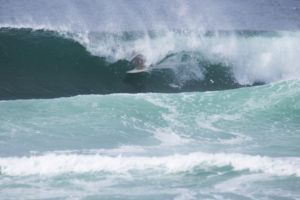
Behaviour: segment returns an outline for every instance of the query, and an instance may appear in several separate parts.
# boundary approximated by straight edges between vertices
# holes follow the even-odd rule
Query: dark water
[[[105,57],[93,56],[82,45],[75,41],[61,36],[57,32],[40,30],[36,31],[29,29],[16,29],[2,28],[0,31],[0,77],[0,99],[7,99],[32,98],[49,98],[82,94],[103,94],[118,93],[157,92],[176,92],[216,90],[229,89],[241,87],[235,80],[229,67],[222,65],[222,63],[210,63],[210,61],[200,57],[195,61],[198,68],[205,73],[205,77],[201,78],[195,78],[191,77],[184,81],[178,79],[180,71],[176,73],[172,68],[164,69],[154,70],[149,73],[127,74],[128,69],[127,67],[128,59],[122,59],[109,63]],[[190,64],[184,61],[193,56],[193,52],[184,51],[167,54],[160,62],[161,65],[172,57],[180,57],[182,68],[181,70],[187,70]],[[139,38],[139,33],[132,32],[122,34],[120,43],[129,40],[135,40]],[[212,33],[206,33],[207,37],[214,37]],[[105,39],[103,33],[101,39]],[[168,66],[173,65],[169,63]]]

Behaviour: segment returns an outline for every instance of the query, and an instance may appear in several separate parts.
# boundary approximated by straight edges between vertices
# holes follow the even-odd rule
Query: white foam
[[[168,123],[168,127],[155,127],[153,131],[148,131],[152,133],[153,133],[155,138],[159,140],[161,143],[161,145],[167,146],[180,145],[184,145],[186,144],[191,141],[189,139],[182,136],[183,135],[174,130],[174,127],[180,127],[185,128],[186,126],[184,123],[179,120],[180,116],[179,112],[177,111],[177,107],[178,106],[174,105],[174,102],[170,100],[168,96],[165,96],[162,100],[161,98],[157,98],[154,96],[150,96],[146,95],[148,96],[143,96],[143,100],[144,99],[152,104],[161,108],[166,109],[166,111],[161,114],[162,118]]]
[[[233,121],[239,119],[241,116],[238,114],[233,115],[221,114],[205,116],[203,115],[198,115],[197,119],[196,117],[196,122],[199,127],[204,129],[219,133],[226,133],[234,136],[233,138],[227,139],[219,139],[219,137],[216,141],[219,143],[226,144],[238,144],[246,141],[250,141],[253,139],[252,138],[241,133],[233,131],[221,129],[217,127],[214,124],[220,120]]]
[[[129,60],[134,52],[138,52],[144,55],[146,59],[146,65],[156,64],[168,55],[175,53],[177,56],[172,56],[156,67],[167,68],[174,70],[179,85],[188,80],[202,80],[205,76],[205,71],[198,63],[205,62],[213,64],[222,64],[222,66],[231,68],[237,82],[241,84],[252,84],[255,82],[274,82],[282,80],[296,79],[300,79],[300,57],[297,55],[300,50],[300,37],[299,32],[277,32],[275,36],[268,36],[258,35],[249,37],[243,36],[217,34],[211,37],[204,36],[202,32],[179,32],[167,30],[157,33],[155,37],[151,37],[148,32],[140,32],[136,38],[131,40],[125,39],[122,32],[106,32],[105,36],[100,33],[91,32],[84,29],[73,31],[73,28],[67,25],[55,26],[48,24],[37,25],[22,23],[24,24],[0,24],[0,27],[27,28],[52,30],[56,31],[65,37],[73,39],[83,45],[92,55],[104,57],[110,62],[124,59]]]
[[[211,154],[199,152],[196,152],[185,155],[178,154],[164,157],[152,157],[134,156],[124,157],[120,155],[116,157],[99,155],[85,155],[71,154],[59,155],[52,153],[39,156],[21,157],[10,157],[0,158],[1,173],[7,175],[15,176],[32,175],[36,174],[45,175],[68,173],[110,172],[113,173],[130,173],[134,170],[140,171],[149,170],[159,171],[162,173],[174,173],[192,171],[195,167],[200,168],[207,169],[207,167],[217,167],[232,166],[233,169],[237,171],[246,170],[257,173],[264,173],[279,176],[290,176],[294,175],[300,177],[300,158],[295,157],[281,158],[274,158],[262,156],[255,156],[239,154],[227,154],[223,153],[215,154]]]
[[[0,28],[6,28],[23,29],[41,30],[45,30],[54,31],[60,33],[66,33],[70,31],[71,30],[69,26],[67,25],[54,26],[50,24],[44,23],[46,24],[41,24],[23,23],[1,23],[0,26]]]
[[[185,145],[191,140],[182,137],[177,133],[169,127],[165,128],[160,128],[156,129],[154,133],[154,137],[160,141],[162,145],[167,146],[181,145]]]
[[[146,32],[143,36],[135,40],[125,41],[117,37],[113,36],[106,37],[105,40],[100,40],[92,34],[87,34],[83,39],[80,37],[74,39],[83,45],[94,55],[107,57],[111,62],[121,59],[129,59],[133,51],[139,52],[145,56],[147,65],[155,64],[171,53],[177,53],[176,57],[171,57],[164,61],[159,68],[171,68],[175,73],[179,81],[204,79],[205,74],[205,70],[202,70],[198,63],[205,60],[213,64],[221,64],[225,67],[231,67],[237,82],[241,84],[252,84],[257,81],[268,82],[300,78],[300,58],[297,53],[300,51],[300,38],[299,33],[278,33],[278,36],[271,37],[261,36],[250,37],[234,36],[221,36],[207,37],[191,33],[178,33],[170,31],[165,32],[151,39]]]

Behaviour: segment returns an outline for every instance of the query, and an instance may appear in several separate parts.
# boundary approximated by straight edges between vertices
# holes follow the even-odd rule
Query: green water
[[[36,199],[36,193],[40,193],[39,199],[217,199],[299,199],[300,173],[299,144],[300,138],[300,83],[297,79],[261,86],[222,91],[169,94],[150,93],[142,94],[84,95],[67,98],[0,101],[0,136],[1,140],[0,153],[1,176],[0,181],[0,192],[4,199],[14,199],[22,196],[26,199]]]

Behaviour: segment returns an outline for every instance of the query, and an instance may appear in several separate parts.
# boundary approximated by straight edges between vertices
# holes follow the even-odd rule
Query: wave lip
[[[201,91],[222,90],[299,78],[300,74],[299,65],[300,61],[297,53],[300,49],[299,42],[299,32],[237,31],[210,31],[203,33],[179,30],[165,31],[151,31],[145,32],[137,31],[116,33],[102,32],[74,32],[9,28],[0,28],[0,99],[47,98],[85,94],[133,93],[146,92],[180,92]],[[127,64],[134,51],[139,52],[145,56],[147,65],[154,64],[154,68],[149,73],[127,74]]]
[[[255,156],[239,154],[229,154],[221,153],[213,154],[198,152],[185,155],[176,154],[176,155],[161,157],[136,157],[138,156],[124,157],[120,156],[114,157],[98,155],[89,155],[67,154],[63,155],[49,154],[39,156],[21,157],[14,157],[0,158],[1,173],[9,176],[44,175],[55,175],[65,173],[81,173],[100,172],[123,173],[131,173],[134,171],[152,170],[167,174],[171,173],[190,172],[198,169],[209,170],[213,170],[214,167],[232,167],[233,170],[238,171],[248,170],[255,173],[264,173],[279,176],[295,176],[300,177],[300,171],[299,167],[300,163],[300,159],[295,157],[281,158],[274,158],[262,156]]]

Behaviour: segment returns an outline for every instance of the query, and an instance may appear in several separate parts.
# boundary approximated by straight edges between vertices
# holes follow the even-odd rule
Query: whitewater
[[[73,0],[35,1],[0,1],[0,200],[31,199],[71,200],[114,199],[161,199],[180,200],[213,199],[217,200],[234,199],[300,199],[300,30],[300,2],[296,0],[249,1],[235,0],[168,1],[109,0],[84,2]],[[144,56],[146,66],[152,66],[150,71],[134,74],[126,74],[133,67],[126,66],[136,51]]]

